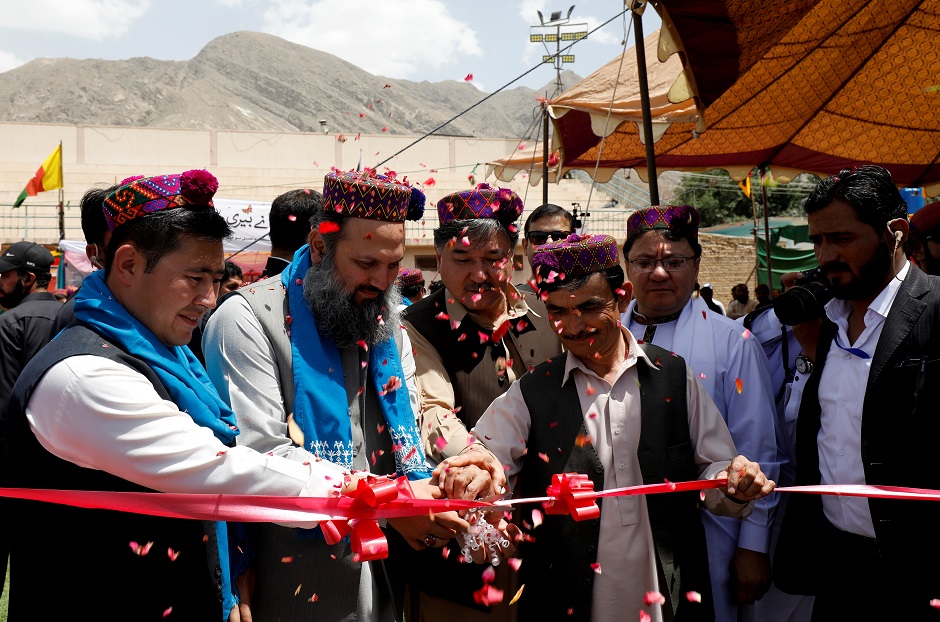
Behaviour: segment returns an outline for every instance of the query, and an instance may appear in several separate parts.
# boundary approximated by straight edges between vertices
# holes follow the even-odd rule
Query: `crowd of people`
[[[10,560],[9,620],[58,619],[83,611],[99,620],[336,620],[433,622],[537,620],[784,621],[885,618],[931,620],[940,577],[929,559],[937,545],[929,535],[940,507],[927,501],[774,492],[775,486],[863,484],[940,489],[931,461],[940,383],[940,344],[932,331],[939,318],[940,202],[907,217],[906,204],[886,169],[864,165],[821,180],[804,205],[823,281],[798,323],[784,324],[773,311],[780,298],[766,286],[735,285],[729,305],[716,301],[711,283],[700,286],[699,214],[690,206],[649,206],[630,215],[622,244],[609,235],[579,235],[572,214],[555,204],[539,205],[522,224],[523,202],[512,190],[481,184],[436,202],[436,278],[403,266],[406,221],[424,218],[425,196],[390,173],[332,171],[321,190],[295,189],[274,199],[270,217],[272,251],[261,280],[244,286],[241,270],[222,253],[229,226],[212,205],[218,182],[207,170],[134,178],[86,191],[81,204],[87,255],[96,269],[64,305],[48,290],[52,255],[40,245],[18,241],[0,255],[0,444],[0,486],[29,489],[336,497],[388,476],[420,499],[534,498],[564,480],[601,492],[645,484],[715,479],[700,491],[604,497],[584,520],[530,502],[505,511],[445,511],[383,520],[388,557],[362,562],[351,538],[325,538],[318,513],[285,523],[203,521],[33,501],[4,500],[0,557]],[[784,297],[803,286],[797,273],[784,276]],[[520,241],[527,269],[512,265]]]

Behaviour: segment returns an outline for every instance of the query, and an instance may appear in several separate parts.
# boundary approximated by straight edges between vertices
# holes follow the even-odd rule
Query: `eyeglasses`
[[[668,272],[674,272],[682,270],[688,262],[695,259],[695,257],[668,257],[670,258],[659,259],[643,258],[632,260],[627,260],[627,263],[632,265],[638,272],[651,272],[655,270],[657,264],[661,264],[664,269]]]
[[[546,244],[549,238],[554,242],[565,240],[572,234],[568,231],[530,231],[527,236],[526,236],[529,242],[537,246]]]

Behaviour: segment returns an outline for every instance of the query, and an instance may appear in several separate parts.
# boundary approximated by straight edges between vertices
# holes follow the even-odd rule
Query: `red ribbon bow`
[[[564,514],[571,514],[574,520],[581,521],[600,517],[600,509],[596,502],[597,494],[594,490],[594,484],[587,475],[578,473],[553,474],[552,483],[547,489],[547,495],[553,497],[553,501],[543,502],[543,506],[547,514],[559,515]]]
[[[348,534],[356,561],[362,562],[388,558],[388,542],[377,521],[373,519],[353,518],[348,520],[337,520],[321,521],[320,526],[327,544],[335,544]],[[382,505],[386,505],[402,497],[406,499],[413,499],[414,495],[406,477],[402,476],[394,480],[382,479],[371,477],[359,480],[357,487],[350,495],[353,499],[350,509],[355,510],[375,509]]]

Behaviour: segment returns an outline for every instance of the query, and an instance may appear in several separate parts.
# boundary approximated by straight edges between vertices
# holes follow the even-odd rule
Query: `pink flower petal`
[[[665,605],[665,598],[660,592],[656,591],[647,591],[644,597],[644,602],[646,606],[651,606],[654,604]]]

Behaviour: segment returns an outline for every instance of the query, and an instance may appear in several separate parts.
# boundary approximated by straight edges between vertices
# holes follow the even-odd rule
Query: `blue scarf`
[[[185,412],[199,425],[210,429],[223,444],[230,445],[238,433],[235,415],[218,394],[198,360],[186,346],[168,347],[158,340],[155,335],[128,312],[113,296],[104,279],[104,270],[99,270],[85,277],[75,297],[74,313],[76,318],[90,327],[96,332],[134,356],[144,361],[156,374],[178,407]],[[227,620],[230,609],[236,604],[231,587],[226,522],[218,521],[216,525],[222,581],[223,608],[222,619]],[[156,298],[153,304],[160,304]]]
[[[131,315],[113,296],[104,279],[103,271],[99,270],[86,276],[75,298],[74,310],[76,318],[88,325],[101,335],[134,356],[144,361],[156,374],[176,404],[199,425],[210,429],[223,444],[230,445],[238,433],[235,415],[218,394],[204,369],[187,346],[167,346],[161,343],[152,332]],[[154,304],[160,304],[155,297]]]
[[[294,419],[302,430],[308,451],[351,470],[353,462],[352,434],[347,397],[339,349],[331,341],[321,338],[303,295],[303,280],[311,265],[309,247],[305,245],[296,251],[292,262],[281,274],[281,280],[286,288],[291,316],[289,335],[291,343],[295,396],[294,401]],[[411,479],[423,479],[431,476],[423,454],[397,347],[393,337],[384,342],[370,347],[368,365],[372,388],[376,392],[392,441],[397,471]],[[398,390],[386,392],[383,388],[395,375],[403,384]]]

